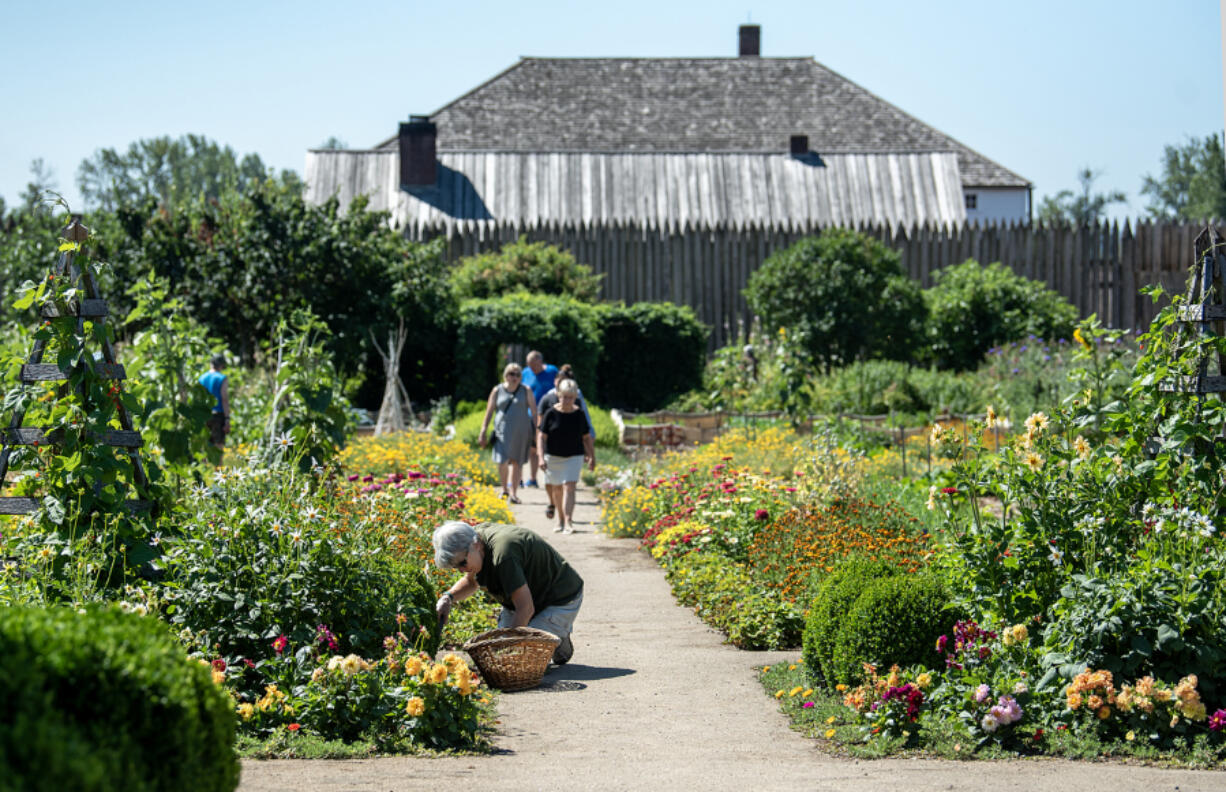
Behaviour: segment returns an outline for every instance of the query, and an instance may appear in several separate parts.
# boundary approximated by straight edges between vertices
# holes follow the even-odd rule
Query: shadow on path
[[[634,669],[614,667],[591,666],[573,663],[562,666],[555,667],[549,671],[545,681],[571,680],[576,681],[592,681],[616,678],[637,673]]]

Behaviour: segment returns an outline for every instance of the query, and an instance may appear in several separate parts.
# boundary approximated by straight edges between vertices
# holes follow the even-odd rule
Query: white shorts
[[[565,457],[561,457],[545,454],[546,470],[545,482],[549,485],[560,485],[566,483],[577,482],[579,479],[584,457],[580,455]]]

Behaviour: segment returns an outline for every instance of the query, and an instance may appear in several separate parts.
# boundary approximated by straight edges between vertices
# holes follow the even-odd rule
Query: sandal
[[[521,504],[521,500],[515,495],[511,495],[508,497],[508,501],[513,504]]]
[[[548,519],[554,518],[555,514],[555,507],[552,503],[547,506],[545,514]]]

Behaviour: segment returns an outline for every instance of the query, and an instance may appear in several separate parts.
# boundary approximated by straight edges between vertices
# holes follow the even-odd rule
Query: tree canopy
[[[113,212],[123,206],[133,206],[152,199],[170,212],[195,198],[217,199],[228,189],[244,190],[251,184],[267,179],[272,175],[259,156],[253,153],[240,156],[229,145],[221,145],[201,135],[189,134],[176,139],[166,136],[135,141],[123,153],[111,148],[100,149],[81,163],[77,175],[78,185],[87,206]],[[301,188],[301,180],[293,171],[283,171],[278,177],[289,186]]]
[[[1190,138],[1182,145],[1167,145],[1164,149],[1161,174],[1157,177],[1146,174],[1140,193],[1149,197],[1148,212],[1156,219],[1189,221],[1226,218],[1226,164],[1224,160],[1222,143],[1218,135],[1212,134],[1202,139]]]
[[[1108,207],[1113,204],[1127,202],[1127,195],[1121,191],[1113,191],[1105,193],[1097,193],[1093,191],[1094,182],[1102,175],[1102,171],[1096,171],[1087,166],[1076,174],[1080,185],[1080,192],[1067,189],[1060,191],[1053,196],[1045,196],[1041,201],[1038,212],[1038,219],[1044,223],[1079,226],[1091,225],[1102,220]]]

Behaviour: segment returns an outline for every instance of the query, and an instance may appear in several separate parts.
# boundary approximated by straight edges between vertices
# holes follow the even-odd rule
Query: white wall
[[[976,209],[966,209],[967,221],[1013,221],[1028,222],[1030,218],[1028,202],[1029,198],[1029,190],[1014,188],[987,188],[963,187],[964,197],[973,194],[976,198]]]

